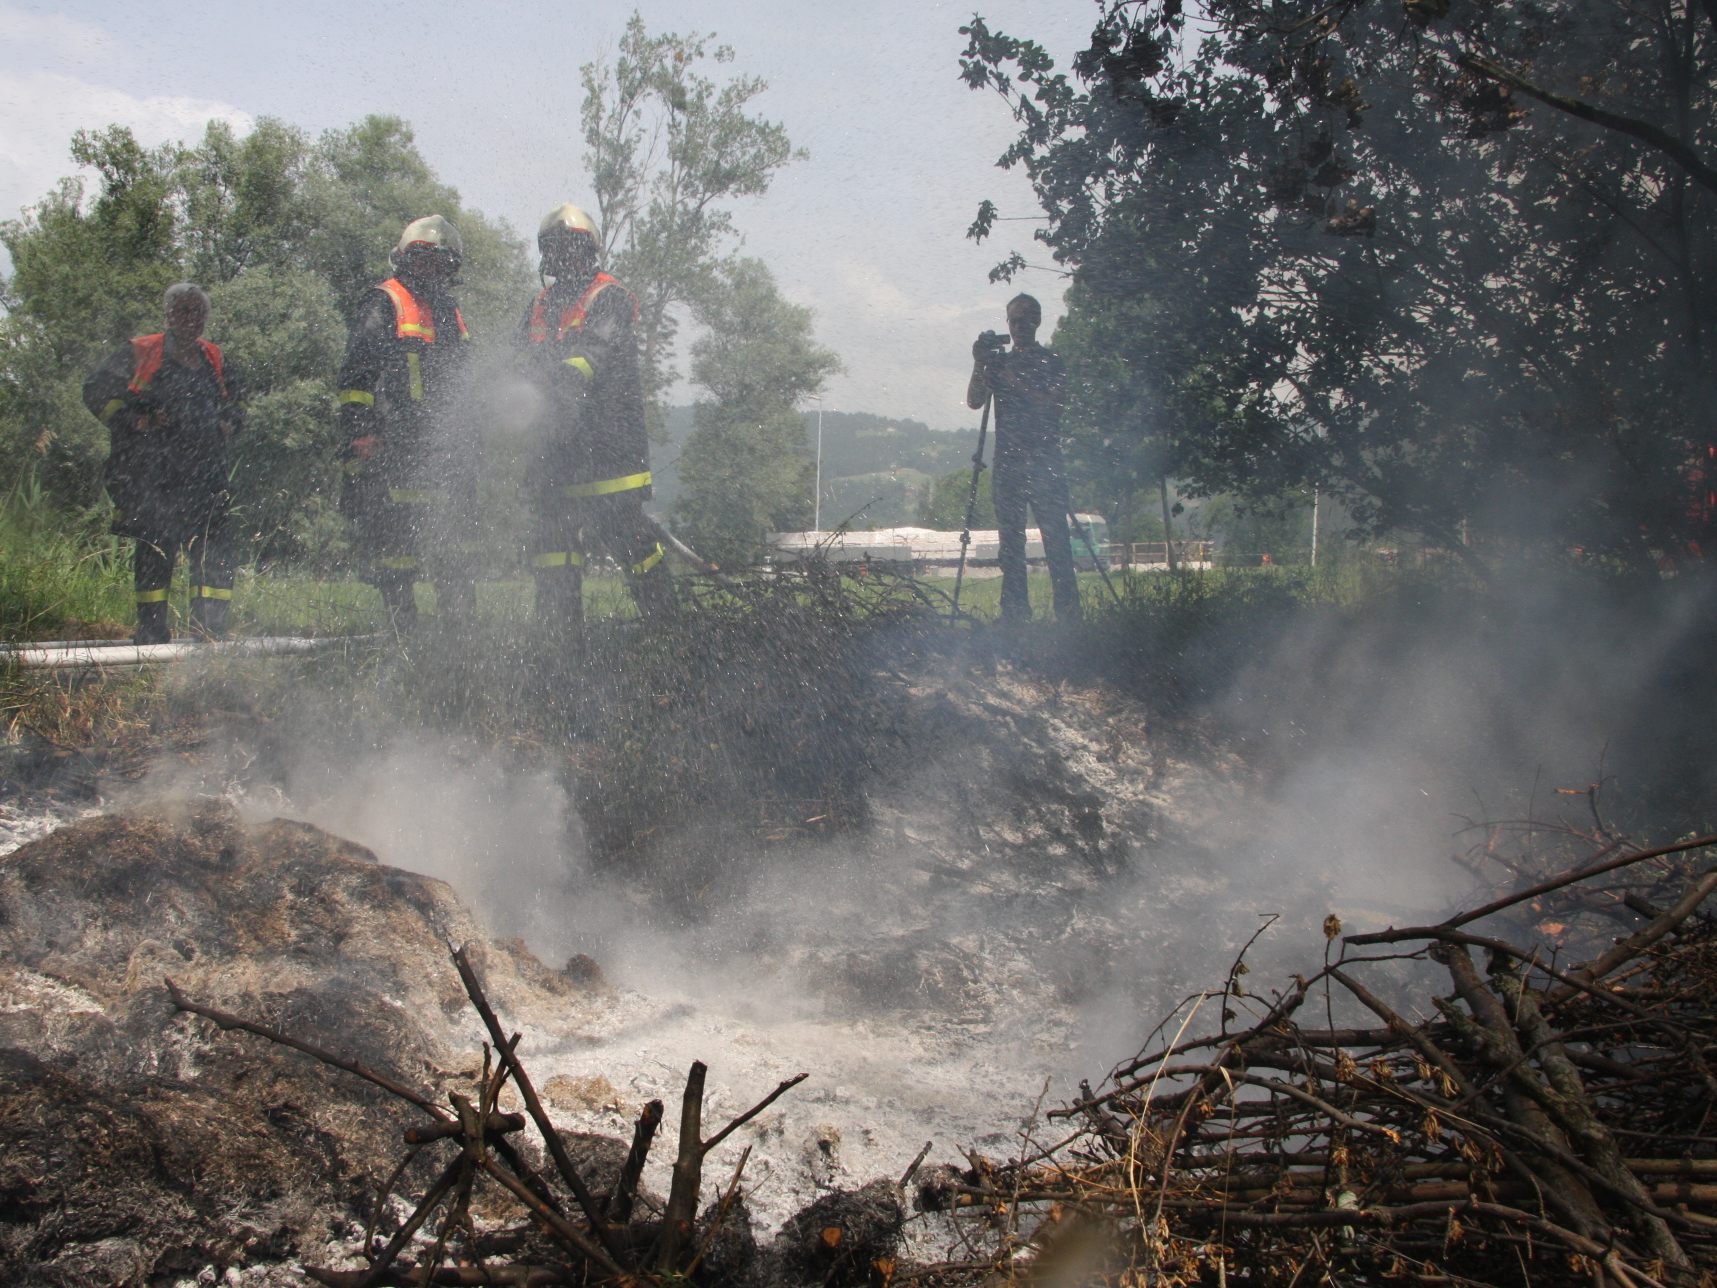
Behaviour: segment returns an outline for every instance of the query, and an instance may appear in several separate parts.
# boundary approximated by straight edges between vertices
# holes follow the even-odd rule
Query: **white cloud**
[[[965,393],[971,368],[970,344],[982,329],[1004,330],[1005,301],[1020,290],[1020,286],[956,282],[956,289],[936,292],[928,265],[905,273],[894,264],[841,256],[824,262],[814,293],[802,283],[789,283],[783,289],[788,298],[815,308],[818,340],[846,357],[846,371],[829,380],[827,409],[861,410],[925,420],[932,428],[947,429],[975,423],[977,414],[965,408]],[[1062,310],[1062,287],[1037,292],[1046,310],[1043,338],[1047,341]]]
[[[31,12],[7,6],[0,6],[0,46],[16,52],[23,51],[38,62],[51,59],[78,62],[106,61],[116,56],[120,48],[119,43],[110,32],[95,24],[61,14]]]
[[[75,171],[67,149],[76,130],[117,124],[129,127],[144,145],[198,137],[211,119],[226,120],[242,132],[251,129],[253,117],[229,103],[178,95],[139,96],[57,72],[0,72],[0,117],[9,123],[0,141],[0,217],[11,217],[49,192],[60,178]],[[20,15],[15,11],[0,9],[0,40]],[[30,19],[46,25],[50,19]]]

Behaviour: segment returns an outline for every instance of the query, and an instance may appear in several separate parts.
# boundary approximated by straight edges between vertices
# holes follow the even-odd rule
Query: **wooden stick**
[[[606,1210],[607,1219],[616,1224],[624,1224],[630,1219],[635,1201],[637,1189],[654,1136],[663,1118],[664,1107],[662,1100],[654,1099],[647,1103],[635,1127],[632,1143],[615,1188],[609,1198]]]
[[[405,1224],[399,1229],[374,1262],[371,1269],[359,1282],[361,1288],[374,1288],[423,1223],[453,1187],[466,1166],[466,1158],[462,1155],[450,1162]]]
[[[1356,946],[1399,942],[1406,939],[1430,937],[1427,931],[1456,928],[1542,895],[1581,881],[1650,859],[1717,845],[1717,834],[1707,834],[1691,840],[1628,854],[1581,869],[1570,871],[1446,920],[1434,927],[1411,927],[1342,937],[1344,944]]]
[[[737,1196],[743,1173],[752,1148],[748,1145],[742,1152],[728,1186],[720,1200],[713,1218],[685,1272],[687,1276],[694,1275],[728,1215]]]
[[[481,1163],[482,1169],[528,1207],[547,1230],[589,1260],[605,1269],[624,1285],[636,1282],[606,1251],[565,1218],[540,1200],[524,1183],[492,1159],[485,1157]]]
[[[701,1112],[707,1068],[701,1061],[693,1061],[683,1093],[678,1152],[673,1167],[670,1194],[664,1219],[656,1262],[658,1270],[665,1272],[673,1270],[680,1250],[691,1231],[701,1184],[701,1166],[705,1150],[701,1137]]]
[[[316,1045],[212,1007],[196,1003],[187,998],[170,977],[164,981],[177,1009],[203,1016],[224,1030],[242,1030],[307,1054],[321,1062],[353,1074],[405,1100],[444,1122],[451,1121],[449,1114],[428,1097],[361,1064]]]
[[[735,1130],[756,1116],[788,1090],[804,1081],[809,1075],[803,1072],[782,1082],[760,1102],[730,1122],[721,1131],[701,1144],[702,1151],[706,1154],[715,1148]]]
[[[600,1218],[600,1210],[579,1174],[556,1129],[548,1117],[534,1088],[518,1059],[512,1044],[507,1041],[498,1019],[489,1004],[463,946],[453,951],[453,959],[468,994],[490,1033],[496,1048],[507,1067],[533,1121],[542,1135],[559,1172],[589,1221],[593,1232],[611,1262],[618,1262],[623,1255],[606,1225]]]
[[[428,1126],[407,1128],[403,1134],[407,1144],[418,1145],[462,1135],[463,1125],[457,1122],[441,1122]],[[523,1129],[527,1121],[524,1115],[516,1113],[491,1112],[484,1127],[488,1133],[515,1132]]]
[[[915,1157],[898,1182],[898,1186],[903,1189],[910,1183],[933,1147],[933,1141],[926,1141],[923,1147]]]

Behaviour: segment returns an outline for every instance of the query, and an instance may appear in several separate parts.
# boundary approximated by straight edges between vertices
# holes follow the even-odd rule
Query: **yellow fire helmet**
[[[557,234],[581,234],[588,237],[595,244],[600,245],[599,231],[593,219],[582,209],[570,203],[564,203],[548,213],[540,224],[538,237],[539,249],[543,248],[546,241],[553,241]]]
[[[407,224],[391,257],[396,261],[415,248],[437,249],[449,252],[457,259],[462,259],[462,239],[456,227],[444,217],[439,215],[430,215],[414,220]]]

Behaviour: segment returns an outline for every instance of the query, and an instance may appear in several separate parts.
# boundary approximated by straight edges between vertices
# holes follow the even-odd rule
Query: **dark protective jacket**
[[[1065,621],[1078,617],[1078,593],[1067,521],[1070,505],[1061,445],[1061,417],[1065,378],[1064,362],[1048,348],[1033,343],[1021,345],[978,365],[968,390],[968,403],[992,395],[995,409],[995,448],[991,483],[999,536],[1002,577],[1001,609],[1004,619],[1024,620],[1029,617],[1025,532],[1029,508],[1037,520],[1050,573],[1055,611]]]
[[[1013,348],[997,357],[984,378],[993,394],[997,458],[1018,453],[1035,453],[1051,448],[1059,450],[1061,439],[1061,411],[1066,369],[1062,358],[1041,344]]]
[[[547,400],[543,463],[554,486],[604,486],[648,496],[648,447],[636,337],[637,303],[629,291],[610,275],[601,272],[583,285],[557,281],[537,296],[521,322],[516,338],[531,374]]]
[[[475,468],[479,444],[450,421],[450,412],[459,396],[470,336],[451,293],[420,294],[398,278],[390,278],[366,294],[359,305],[338,379],[339,414],[349,460],[352,440],[379,435],[380,447],[362,469],[376,468],[398,487],[440,462],[459,470]]]
[[[241,378],[217,345],[199,338],[200,360],[189,367],[178,361],[176,340],[168,333],[139,336],[115,351],[83,382],[83,401],[109,429],[110,450],[103,481],[115,505],[114,532],[162,544],[181,544],[224,514],[230,504],[228,431],[237,435],[244,422]]]

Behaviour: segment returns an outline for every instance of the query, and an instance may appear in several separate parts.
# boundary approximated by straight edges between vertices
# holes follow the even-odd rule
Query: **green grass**
[[[43,524],[14,508],[0,513],[0,636],[10,640],[125,635],[133,619],[130,543],[106,534],[86,534]],[[383,626],[378,592],[356,579],[325,578],[292,571],[241,569],[234,588],[233,621],[236,632],[253,635],[364,634]],[[1253,598],[1266,586],[1306,603],[1356,604],[1399,574],[1353,563],[1334,569],[1288,567],[1204,570],[1172,576],[1161,571],[1110,574],[1110,580],[1125,605],[1186,605],[1225,597]],[[479,612],[498,621],[528,620],[533,593],[529,577],[483,582],[479,588]],[[594,575],[584,581],[588,618],[635,615],[622,577]],[[976,621],[992,621],[999,615],[1000,577],[967,575],[960,588],[961,612]],[[1080,595],[1087,620],[1103,618],[1115,609],[1109,592],[1097,572],[1079,573]],[[1052,619],[1048,573],[1034,570],[1027,578],[1034,620],[1046,623]],[[182,631],[188,607],[187,573],[181,560],[170,597],[177,629]],[[951,606],[955,577],[931,574],[919,582],[931,598]],[[419,608],[432,614],[436,598],[429,584],[418,585]]]
[[[365,634],[383,628],[380,596],[371,586],[354,579],[334,580],[287,572],[258,575],[241,572],[234,591],[234,628],[243,635],[296,635]],[[523,624],[530,619],[534,590],[529,578],[484,581],[478,585],[478,610],[480,617],[497,624]],[[585,579],[584,593],[587,617],[636,616],[632,603],[620,576],[590,576]],[[425,582],[415,588],[420,612],[434,614],[437,603],[433,587]],[[176,592],[175,603],[183,604]]]
[[[0,640],[15,641],[73,638],[124,638],[134,623],[132,544],[105,532],[85,530],[16,494],[0,507]],[[300,572],[241,568],[236,577],[232,621],[236,633],[255,635],[367,634],[383,626],[379,593],[356,578],[323,578]],[[485,582],[479,586],[479,611],[484,617],[502,621],[528,619],[533,596],[529,577]],[[586,613],[592,618],[634,615],[622,578],[597,575],[585,578]],[[180,559],[169,596],[176,635],[185,632],[189,605],[189,573]],[[426,583],[416,589],[421,610],[434,612],[434,590]]]
[[[26,507],[14,506],[0,511],[0,637],[11,640],[57,638],[73,635],[98,637],[128,632],[133,610],[129,551],[123,551],[117,538],[65,530],[44,521]]]
[[[1165,570],[1124,572],[1111,569],[1108,579],[1120,601],[1119,607],[1100,574],[1094,571],[1078,573],[1082,613],[1088,622],[1116,611],[1137,611],[1141,606],[1184,607],[1229,598],[1254,599],[1261,595],[1283,595],[1299,603],[1344,606],[1359,603],[1378,591],[1399,581],[1402,573],[1356,560],[1315,569],[1300,564],[1240,569],[1211,568],[1170,574]],[[999,614],[1001,579],[993,575],[967,576],[960,589],[961,612],[980,620],[994,620]],[[1053,620],[1049,573],[1035,570],[1028,573],[1028,591],[1034,622],[1047,623]],[[922,585],[951,599],[956,579],[951,574],[922,577]]]

